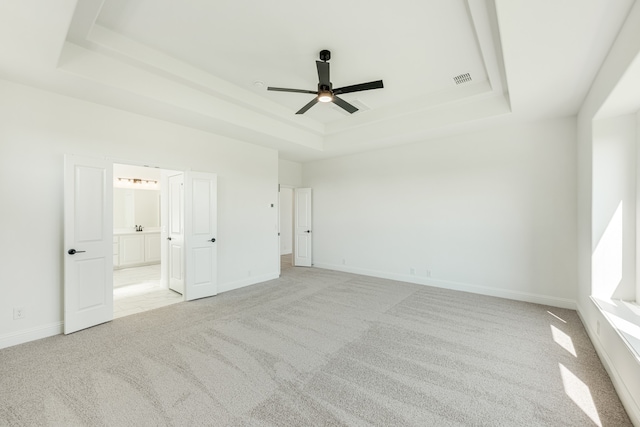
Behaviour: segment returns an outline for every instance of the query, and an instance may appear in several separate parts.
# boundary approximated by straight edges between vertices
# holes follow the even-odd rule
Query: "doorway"
[[[303,267],[312,267],[312,188],[296,188],[281,185],[279,189],[279,239],[280,272],[283,268],[292,266]]]
[[[183,293],[170,288],[167,279],[170,262],[164,254],[165,239],[164,235],[173,214],[182,217],[181,213],[175,212],[167,205],[170,201],[167,177],[182,177],[182,172],[122,164],[113,164],[113,231],[113,317],[118,318],[162,307],[184,301]]]
[[[280,271],[293,266],[293,198],[294,190],[290,187],[281,186],[279,194],[279,227],[280,245],[279,249],[280,261]]]
[[[118,250],[118,266],[122,267],[135,260],[151,261],[145,258],[147,239],[141,239],[143,231],[135,231],[135,223],[129,239],[115,243],[113,212],[114,162],[106,158],[95,158],[66,154],[64,158],[64,244],[65,248],[64,267],[64,333],[69,334],[113,319],[113,284],[114,250]],[[187,170],[184,173],[184,212],[184,249],[181,257],[184,267],[184,293],[183,300],[188,301],[217,295],[217,174]],[[161,265],[166,256],[167,245],[160,243]],[[166,235],[164,229],[159,235],[160,241],[164,243]],[[161,280],[164,286],[166,269],[161,269]],[[151,258],[158,255],[152,250],[158,246],[152,246],[149,252]]]

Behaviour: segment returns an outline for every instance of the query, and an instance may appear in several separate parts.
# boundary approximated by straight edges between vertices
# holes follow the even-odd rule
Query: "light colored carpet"
[[[182,303],[117,320],[68,336],[57,336],[0,351],[0,425],[121,426],[205,425],[278,426],[330,425],[441,426],[631,426],[630,422],[575,312],[567,310],[318,269],[284,268],[282,278],[194,302]]]

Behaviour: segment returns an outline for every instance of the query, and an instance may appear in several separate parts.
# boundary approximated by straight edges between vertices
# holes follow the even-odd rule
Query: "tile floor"
[[[287,254],[285,255],[281,255],[280,259],[281,261],[281,271],[286,270],[293,267],[292,262],[292,254]]]
[[[118,318],[150,310],[183,301],[183,296],[180,294],[160,286],[160,263],[155,265],[115,270],[113,275],[114,283],[114,318]]]
[[[183,301],[183,295],[162,287],[161,288],[160,279],[161,275],[159,263],[154,265],[123,269],[114,270],[113,274],[114,290],[114,318],[118,318],[150,310]],[[281,269],[285,270],[292,267],[292,256],[290,254],[281,256]]]

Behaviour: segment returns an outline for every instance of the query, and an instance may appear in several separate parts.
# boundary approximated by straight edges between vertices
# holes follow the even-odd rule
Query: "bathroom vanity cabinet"
[[[114,268],[124,268],[151,264],[155,264],[160,262],[161,241],[160,232],[151,232],[144,232],[120,233],[114,235],[113,246],[113,254]]]

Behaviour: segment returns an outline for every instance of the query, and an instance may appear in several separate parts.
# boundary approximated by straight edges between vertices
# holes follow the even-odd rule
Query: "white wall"
[[[0,347],[59,332],[63,314],[63,155],[67,153],[87,156],[112,158],[117,161],[156,165],[168,169],[213,172],[218,174],[218,284],[221,291],[277,277],[277,208],[278,160],[276,151],[156,120],[6,82],[0,80],[0,233],[8,244],[0,246],[1,273],[0,324]],[[26,319],[13,320],[13,307],[25,307]]]
[[[576,198],[575,119],[569,118],[515,126],[502,127],[390,149],[304,164],[303,184],[314,189],[314,265],[324,267],[560,306],[575,307],[576,289]]]
[[[302,184],[302,165],[299,163],[282,159],[279,159],[279,183],[286,186],[291,187],[300,187]]]

